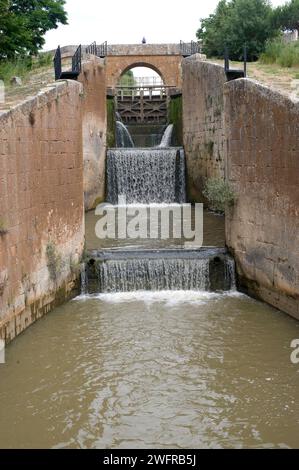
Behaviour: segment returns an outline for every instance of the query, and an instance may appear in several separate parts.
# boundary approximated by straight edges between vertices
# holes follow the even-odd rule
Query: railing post
[[[61,57],[61,50],[59,45],[58,47],[55,54],[54,61],[55,79],[55,80],[59,80],[61,77],[62,70]]]
[[[228,72],[229,70],[229,51],[227,46],[225,46],[224,51],[224,64],[225,72]]]
[[[244,78],[248,77],[247,76],[247,45],[245,45],[244,48]]]

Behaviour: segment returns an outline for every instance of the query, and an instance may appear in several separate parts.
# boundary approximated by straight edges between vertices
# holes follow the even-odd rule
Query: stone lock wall
[[[88,210],[92,209],[100,202],[104,200],[105,194],[105,169],[106,147],[107,118],[106,114],[106,72],[104,60],[90,55],[88,61],[84,62],[82,68],[82,72],[79,77],[79,81],[83,84],[82,108],[83,118],[82,130],[83,134],[84,181],[84,191],[85,209]]]
[[[229,211],[226,218],[226,230],[227,244],[235,256],[241,286],[254,295],[299,319],[299,102],[295,102],[253,81],[241,79],[225,84],[225,111],[228,154],[226,171],[228,180],[235,189],[237,199],[234,208]]]
[[[10,341],[38,318],[77,292],[78,265],[84,246],[83,160],[82,155],[82,86],[78,83],[70,81],[56,83],[38,94],[35,98],[21,104],[11,110],[0,115],[0,337]]]
[[[203,61],[200,55],[195,55],[184,60],[182,65],[183,71],[183,131],[185,152],[186,156],[188,180],[188,194],[190,200],[198,202],[203,201],[202,192],[204,184],[206,178],[224,178],[225,156],[224,117],[223,87],[226,80],[225,72],[222,66]]]

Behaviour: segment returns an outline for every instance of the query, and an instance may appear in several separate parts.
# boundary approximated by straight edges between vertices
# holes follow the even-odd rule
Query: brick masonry
[[[105,60],[106,64],[107,82],[107,87],[114,89],[116,86],[122,74],[134,67],[147,67],[151,68],[161,76],[165,85],[181,89],[182,87],[182,72],[181,68],[182,60],[182,56],[178,55],[171,55],[167,54],[163,55],[137,55],[133,55],[107,56]]]
[[[237,200],[233,209],[229,211],[226,220],[226,230],[227,244],[235,256],[241,286],[256,296],[299,319],[299,141],[299,102],[294,102],[280,94],[253,81],[242,79],[225,84],[225,114],[228,151],[227,178],[235,188]]]
[[[82,70],[79,79],[83,86],[82,106],[83,120],[82,126],[83,138],[84,178],[84,188],[85,210],[93,209],[97,203],[104,200],[105,194],[105,171],[107,118],[106,114],[106,72],[104,60],[93,56],[90,56],[88,61],[83,63]]]
[[[195,55],[182,61],[183,75],[183,128],[184,144],[186,156],[188,177],[188,192],[190,200],[199,202],[202,201],[202,192],[205,179],[213,177],[220,178],[224,178],[225,156],[223,86],[226,81],[226,77],[222,66],[216,65],[202,60],[200,55]]]
[[[84,247],[83,161],[82,154],[82,109],[81,96],[82,86],[78,83],[69,81],[56,83],[41,92],[35,97],[0,115],[0,295],[0,337],[10,341],[32,323],[55,306],[73,295],[76,290],[78,274],[76,270]],[[48,247],[52,248],[52,259],[49,255]]]

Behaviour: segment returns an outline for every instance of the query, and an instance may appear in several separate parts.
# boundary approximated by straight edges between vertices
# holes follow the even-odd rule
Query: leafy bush
[[[209,202],[211,209],[215,211],[220,213],[224,213],[226,208],[233,205],[235,200],[235,194],[229,184],[223,180],[219,178],[211,178],[206,181],[204,188],[203,194]]]
[[[268,42],[266,46],[265,52],[262,54],[260,59],[262,63],[269,64],[277,64],[283,67],[293,67],[299,65],[299,43],[295,42],[287,43],[280,39],[276,39],[278,40]]]

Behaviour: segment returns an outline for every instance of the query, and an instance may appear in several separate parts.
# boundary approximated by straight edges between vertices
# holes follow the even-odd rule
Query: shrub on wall
[[[233,205],[235,200],[235,194],[233,190],[227,182],[221,179],[217,178],[211,178],[207,179],[204,187],[203,194],[206,197],[210,204],[210,208],[215,211],[219,213],[225,213],[226,208]]]
[[[115,111],[115,106],[114,99],[115,98],[111,97],[107,98],[107,146],[108,148],[112,148],[116,146],[116,137],[115,135],[116,131],[115,124],[116,126]]]
[[[7,234],[8,231],[5,223],[3,219],[1,217],[0,220],[0,236]]]

